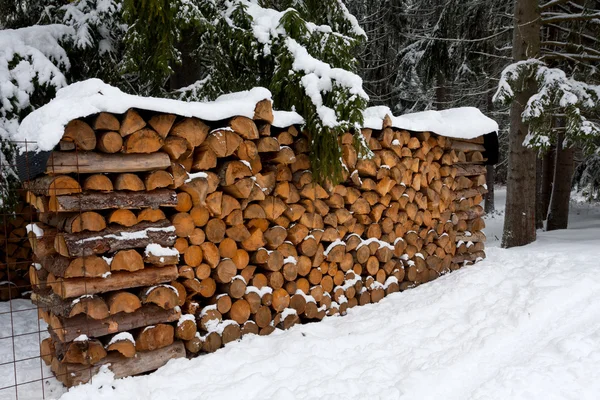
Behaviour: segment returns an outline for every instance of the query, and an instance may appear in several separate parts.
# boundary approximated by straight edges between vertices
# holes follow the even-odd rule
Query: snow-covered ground
[[[327,318],[319,323],[299,326],[267,337],[249,336],[212,354],[189,360],[174,360],[154,374],[114,381],[109,371],[97,376],[92,382],[63,394],[61,400],[109,399],[267,399],[469,399],[598,399],[600,395],[600,216],[600,210],[584,206],[573,208],[570,230],[539,234],[538,242],[525,247],[505,250],[498,247],[502,226],[504,190],[497,190],[497,201],[500,211],[488,220],[488,259],[474,266],[468,267],[413,290],[388,296],[379,303],[351,309],[347,316]],[[46,398],[57,397],[63,392],[52,379],[44,382]],[[36,398],[32,389],[18,398]]]

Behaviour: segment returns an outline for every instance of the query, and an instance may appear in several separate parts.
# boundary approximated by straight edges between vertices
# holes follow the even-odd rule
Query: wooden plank
[[[100,369],[104,365],[108,365],[108,368],[115,374],[114,379],[137,375],[155,370],[166,364],[169,360],[179,358],[185,357],[185,347],[181,341],[176,341],[172,344],[162,348],[151,351],[145,351],[137,352],[135,356],[130,358],[125,357],[120,354],[110,354],[98,363],[90,367],[74,364],[61,363],[57,360],[53,361],[52,369],[58,380],[62,382],[65,386],[70,387],[88,382]]]
[[[50,156],[47,163],[45,173],[49,175],[75,173],[110,173],[139,172],[165,169],[171,166],[170,157],[165,153],[161,152],[157,152],[149,154],[104,154],[93,152],[59,152],[55,151]]]

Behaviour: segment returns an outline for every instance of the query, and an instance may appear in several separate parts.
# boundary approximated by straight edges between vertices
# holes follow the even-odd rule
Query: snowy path
[[[328,318],[319,323],[299,326],[267,337],[247,337],[214,353],[191,360],[174,360],[155,374],[113,381],[109,372],[99,376],[90,384],[76,388],[63,395],[62,400],[105,399],[267,399],[457,399],[598,399],[600,392],[600,223],[600,212],[581,207],[575,211],[570,230],[541,234],[537,242],[529,246],[508,250],[490,246],[487,260],[410,291],[390,295],[377,304],[351,309],[347,316]],[[489,221],[490,230],[502,230],[502,220],[500,216]]]

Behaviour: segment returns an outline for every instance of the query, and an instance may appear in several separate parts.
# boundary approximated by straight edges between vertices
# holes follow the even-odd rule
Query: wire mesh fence
[[[48,323],[42,317],[45,311],[32,301],[35,292],[42,292],[55,282],[44,274],[39,263],[43,253],[36,254],[35,244],[40,245],[40,240],[45,233],[44,244],[53,243],[55,234],[51,232],[43,232],[34,225],[39,219],[35,204],[26,188],[31,186],[32,179],[40,172],[31,169],[40,169],[30,157],[36,155],[27,151],[32,142],[8,142],[9,147],[22,148],[25,152],[9,161],[5,156],[0,161],[0,171],[3,200],[0,204],[0,400],[9,399],[34,399],[57,398],[64,390],[62,385],[52,372],[52,361],[55,355],[49,345],[52,334],[48,328]]]

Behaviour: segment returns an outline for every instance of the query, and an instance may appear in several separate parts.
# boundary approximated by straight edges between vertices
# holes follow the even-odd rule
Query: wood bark
[[[531,77],[524,82],[523,90],[517,93],[511,105],[510,114],[511,121],[509,139],[507,190],[506,210],[502,246],[506,248],[525,245],[536,240],[535,206],[536,202],[536,155],[534,150],[527,148],[523,144],[528,133],[528,125],[522,121],[522,114],[529,99],[535,92],[535,78]],[[534,0],[516,0],[514,12],[513,59],[517,61],[535,58],[539,55],[540,43],[540,15],[538,2]]]
[[[150,171],[160,169],[167,169],[170,165],[170,158],[166,153],[158,152],[147,154],[104,154],[92,152],[79,153],[69,152],[60,152],[54,151],[51,155],[48,161],[45,172],[49,174],[88,173],[113,173]]]
[[[553,182],[554,180],[548,216],[547,225],[547,231],[562,229],[568,228],[569,206],[572,184],[572,178],[574,170],[574,149],[563,145],[564,139],[564,135],[562,132],[558,134],[556,149],[556,164]]]

